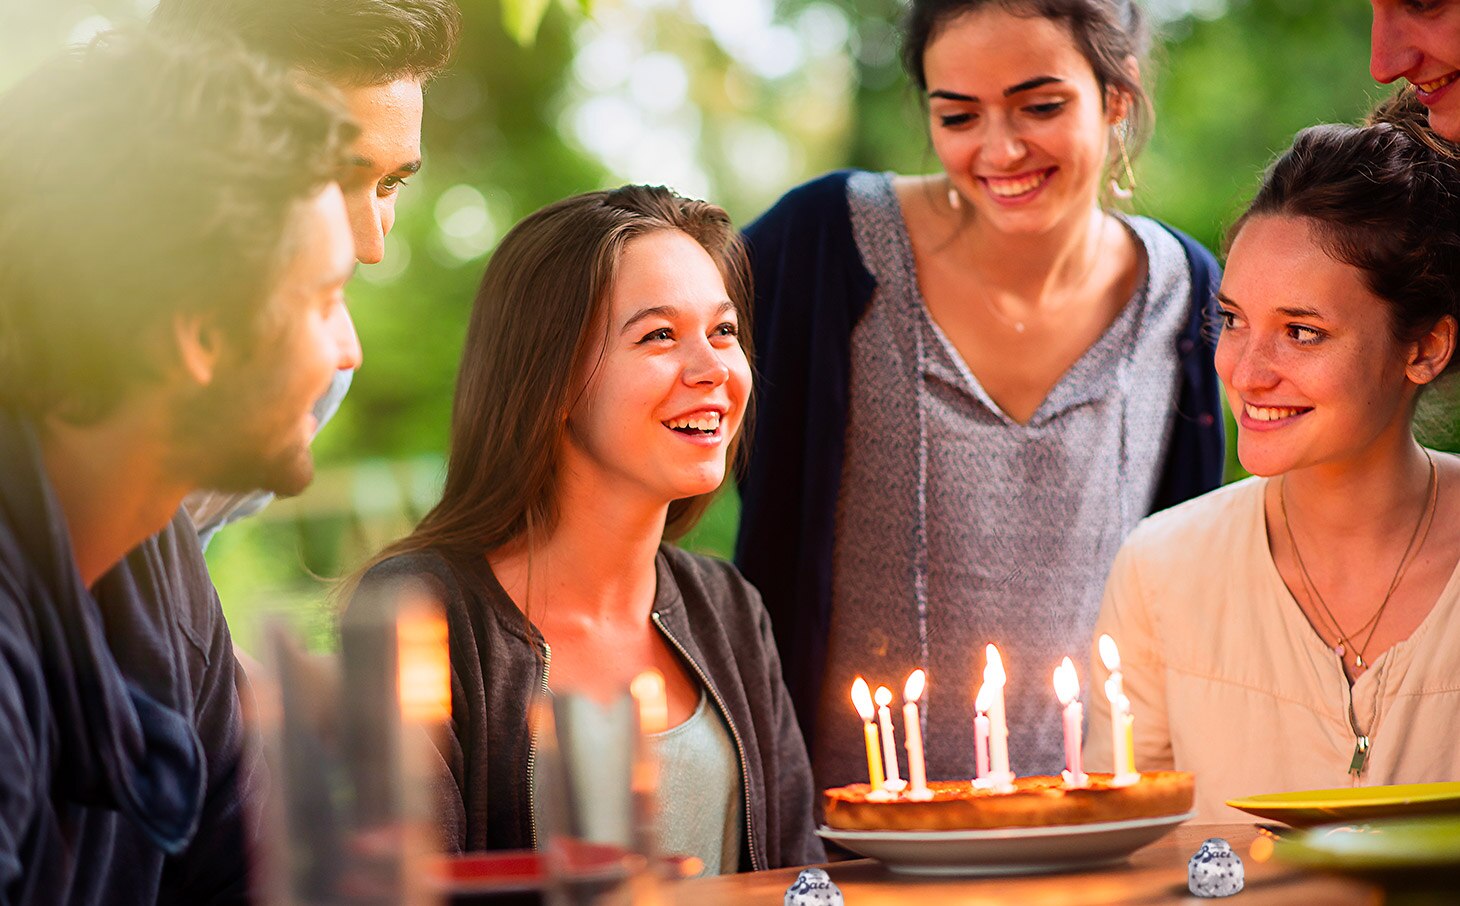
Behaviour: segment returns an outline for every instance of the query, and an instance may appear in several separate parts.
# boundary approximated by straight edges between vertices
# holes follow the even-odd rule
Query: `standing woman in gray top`
[[[685,552],[667,543],[690,529],[722,482],[750,408],[751,370],[741,328],[749,323],[749,274],[740,240],[723,209],[657,188],[631,186],[569,198],[536,212],[511,230],[491,259],[476,299],[459,373],[444,496],[411,535],[387,549],[364,576],[350,611],[387,603],[403,581],[438,598],[447,614],[452,666],[452,732],[440,751],[451,776],[440,812],[449,847],[458,850],[522,848],[540,844],[534,738],[527,725],[531,701],[554,691],[584,692],[604,700],[620,693],[639,672],[653,666],[667,680],[669,731],[661,741],[665,850],[699,856],[713,872],[758,869],[817,861],[824,856],[811,824],[813,797],[806,753],[784,685],[768,619],[754,589],[729,564]]]
[[[1061,723],[1050,675],[1063,656],[1086,650],[1106,574],[1123,537],[1151,510],[1197,495],[1221,482],[1222,445],[1219,400],[1203,325],[1217,268],[1207,250],[1154,220],[1117,213],[1102,204],[1107,195],[1129,196],[1131,154],[1145,134],[1151,112],[1138,75],[1145,34],[1139,10],[1116,0],[912,0],[905,25],[904,63],[923,94],[940,171],[927,177],[840,171],[794,189],[746,231],[756,283],[759,429],[741,485],[744,508],[736,562],[766,596],[819,786],[865,777],[860,730],[847,696],[856,673],[897,688],[915,666],[929,670],[926,746],[930,777],[965,778],[974,775],[973,700],[988,641],[1005,655],[1012,767],[1019,773],[1056,772],[1062,767]]]

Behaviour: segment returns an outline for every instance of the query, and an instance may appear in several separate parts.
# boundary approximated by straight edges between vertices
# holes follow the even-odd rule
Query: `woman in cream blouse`
[[[1453,736],[1460,714],[1460,459],[1423,448],[1412,436],[1417,401],[1425,387],[1453,368],[1460,297],[1460,182],[1455,165],[1406,128],[1382,124],[1365,127],[1320,126],[1304,131],[1270,169],[1253,203],[1234,228],[1219,300],[1223,322],[1215,362],[1237,420],[1239,458],[1252,477],[1146,519],[1122,546],[1107,585],[1095,634],[1109,633],[1119,644],[1124,685],[1135,719],[1135,756],[1138,769],[1175,768],[1196,772],[1198,820],[1227,821],[1239,817],[1224,800],[1263,792],[1460,779],[1460,749]],[[1110,706],[1103,691],[1108,672],[1097,653],[1093,658],[1087,762],[1096,769],[1111,768]]]

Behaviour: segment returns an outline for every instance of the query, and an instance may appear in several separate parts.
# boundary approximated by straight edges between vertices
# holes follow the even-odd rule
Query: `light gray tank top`
[[[660,765],[661,846],[665,853],[692,855],[704,861],[704,876],[737,872],[743,823],[742,784],[737,752],[725,724],[702,691],[698,706],[690,718],[676,727],[650,737],[656,747]]]

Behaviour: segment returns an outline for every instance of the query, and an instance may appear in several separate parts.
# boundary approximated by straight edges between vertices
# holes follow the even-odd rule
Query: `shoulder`
[[[1122,558],[1146,564],[1158,564],[1179,574],[1199,576],[1221,561],[1221,553],[1245,550],[1245,544],[1256,527],[1261,526],[1261,509],[1266,480],[1252,477],[1227,485],[1147,517],[1134,530],[1122,547]]]
[[[753,234],[793,222],[799,222],[838,213],[844,218],[848,216],[847,183],[854,175],[862,171],[844,169],[834,171],[801,184],[788,191],[773,205],[747,228],[747,234]]]
[[[732,563],[715,557],[694,553],[667,543],[660,546],[660,551],[688,605],[694,597],[715,610],[741,614],[748,609],[757,613],[762,609],[759,592],[749,583]]]
[[[362,576],[348,603],[346,614],[349,619],[358,620],[378,615],[384,607],[394,608],[404,595],[423,594],[427,599],[449,609],[462,603],[467,585],[459,565],[438,550],[428,549],[389,557],[371,566]]]

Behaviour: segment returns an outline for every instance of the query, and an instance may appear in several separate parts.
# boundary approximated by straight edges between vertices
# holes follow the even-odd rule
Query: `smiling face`
[[[1372,40],[1370,72],[1377,81],[1387,83],[1403,78],[1415,88],[1416,97],[1429,109],[1431,128],[1451,141],[1460,141],[1460,71],[1460,0],[1371,0],[1373,11]]]
[[[941,28],[927,47],[922,63],[928,89],[932,144],[951,182],[988,226],[1007,232],[1044,232],[1062,223],[1087,218],[1097,201],[1107,159],[1112,125],[1124,116],[1128,100],[1113,91],[1108,104],[1091,66],[1079,50],[1067,25],[1035,15],[1016,15],[992,3],[957,17]]]
[[[563,467],[603,488],[605,494],[629,495],[653,507],[714,491],[725,478],[727,448],[743,422],[751,387],[750,365],[738,339],[739,319],[714,261],[695,240],[680,231],[664,230],[633,239],[625,246],[606,305],[606,343],[585,389],[569,417]]]
[[[351,162],[341,179],[357,259],[364,264],[380,263],[384,254],[384,241],[395,221],[395,206],[399,190],[421,167],[421,132],[423,101],[421,81],[415,79],[401,79],[380,85],[342,88],[351,116],[361,130],[350,151]]]
[[[1232,246],[1219,297],[1225,324],[1216,351],[1216,366],[1238,424],[1238,454],[1244,468],[1256,475],[1272,476],[1303,467],[1354,460],[1383,444],[1410,438],[1413,401],[1419,389],[1408,371],[1415,344],[1403,344],[1393,336],[1388,304],[1369,289],[1360,270],[1330,257],[1319,243],[1308,219],[1276,215],[1253,217],[1243,225]]]

